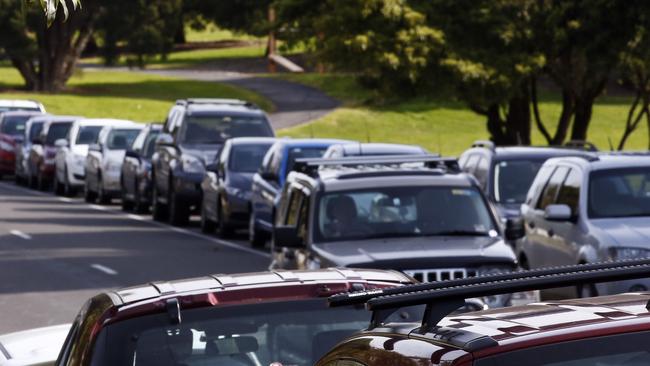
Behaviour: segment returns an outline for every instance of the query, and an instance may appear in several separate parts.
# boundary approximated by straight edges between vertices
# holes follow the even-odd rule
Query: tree
[[[69,12],[69,8],[68,1],[64,0],[39,0],[40,5],[44,12],[44,13],[49,25],[55,20],[58,10],[62,9],[67,19]],[[69,0],[74,10],[81,6],[81,0]],[[31,0],[26,0],[27,4]]]

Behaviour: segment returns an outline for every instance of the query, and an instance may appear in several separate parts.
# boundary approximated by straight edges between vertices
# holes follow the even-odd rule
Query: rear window
[[[236,172],[251,173],[258,171],[267,152],[271,145],[272,144],[264,144],[262,145],[239,145],[233,146],[229,162],[229,170]]]
[[[20,135],[24,135],[26,122],[32,117],[30,116],[7,116],[2,119],[2,123],[0,127],[0,131],[4,134],[16,136]]]
[[[243,137],[271,137],[273,133],[266,119],[261,117],[239,116],[209,115],[196,115],[187,117],[181,128],[180,135],[180,142],[190,144],[219,144],[224,143],[228,138]]]
[[[70,129],[72,125],[72,122],[68,123],[57,123],[51,124],[47,132],[48,132],[46,139],[46,144],[53,145],[57,140],[61,139],[66,138]]]
[[[107,139],[107,148],[110,150],[125,150],[131,146],[133,142],[137,137],[141,130],[135,129],[114,129],[111,130]]]
[[[76,144],[93,144],[97,142],[98,136],[100,132],[103,127],[101,126],[84,126],[80,128],[76,141]]]
[[[32,122],[28,137],[28,140],[31,141],[39,135],[40,135],[43,128],[44,124],[43,122]]]

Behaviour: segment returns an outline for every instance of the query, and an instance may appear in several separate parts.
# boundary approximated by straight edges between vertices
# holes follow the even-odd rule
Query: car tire
[[[111,203],[112,199],[110,195],[108,195],[104,188],[103,179],[102,181],[101,175],[99,175],[97,183],[98,187],[97,196],[98,203],[102,205],[107,205]]]
[[[63,196],[64,192],[64,188],[60,181],[59,180],[57,175],[55,173],[54,177],[53,186],[54,194],[58,196]]]
[[[216,226],[214,222],[208,218],[204,208],[205,207],[205,203],[204,202],[201,206],[201,218],[200,225],[202,233],[211,234],[215,232]]]
[[[229,238],[233,236],[234,232],[234,228],[230,225],[228,223],[225,219],[225,214],[223,210],[223,206],[221,202],[221,196],[217,200],[218,204],[217,209],[217,219],[218,217],[217,226],[217,233],[219,237],[224,238]]]
[[[34,175],[30,173],[27,177],[26,182],[27,187],[32,189],[36,188],[37,184],[37,179]]]
[[[69,181],[67,166],[64,172],[63,193],[64,197],[72,197],[76,195],[76,189],[73,188]]]
[[[188,224],[190,215],[189,208],[176,193],[171,184],[170,183],[168,204],[169,212],[169,223],[174,226],[185,226]]]
[[[39,168],[39,173],[37,173],[37,189],[40,191],[45,191],[48,189],[48,185],[43,175],[40,171],[40,169]]]
[[[168,206],[160,202],[158,198],[159,197],[158,190],[156,186],[155,179],[154,180],[153,186],[152,201],[152,218],[156,221],[166,221],[168,217]]]
[[[143,214],[148,212],[149,210],[149,206],[148,201],[143,201],[142,195],[140,191],[140,184],[138,180],[136,178],[135,183],[134,198],[133,205],[134,203],[133,210],[134,212],[138,214]]]
[[[256,229],[255,220],[255,215],[251,212],[249,220],[249,241],[252,247],[257,248],[261,248],[265,247],[266,243],[266,237],[262,231]]]
[[[133,211],[135,206],[133,201],[127,200],[123,194],[122,196],[121,203],[121,207],[122,211],[126,212],[130,212]]]
[[[91,190],[89,185],[88,183],[88,179],[86,179],[86,182],[84,186],[84,198],[85,202],[90,203],[95,203],[97,199],[97,193]]]

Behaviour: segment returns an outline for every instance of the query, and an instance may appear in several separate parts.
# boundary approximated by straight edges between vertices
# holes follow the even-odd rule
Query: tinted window
[[[0,130],[3,134],[11,135],[15,136],[22,135],[24,136],[25,126],[26,122],[32,117],[30,116],[7,116],[2,119],[2,124]]]
[[[641,168],[615,169],[591,172],[590,176],[588,208],[589,217],[595,218],[616,217],[631,217],[650,216],[650,167],[645,167]]]
[[[545,186],[550,176],[554,169],[554,166],[544,165],[540,170],[536,176],[535,179],[531,185],[531,189],[529,190],[528,195],[526,199],[526,204],[531,205],[533,204],[533,200],[538,197],[540,193]]]
[[[558,167],[554,172],[546,185],[538,203],[537,208],[543,210],[549,205],[555,203],[555,200],[560,187],[566,177],[568,172],[568,168],[564,167]]]
[[[44,124],[43,122],[32,122],[31,125],[28,138],[29,141],[32,141],[41,134],[42,130],[43,130]]]
[[[572,168],[567,177],[559,191],[556,203],[560,204],[564,204],[568,205],[571,209],[573,214],[576,215],[579,210],[579,203],[581,182],[582,178],[581,173],[578,169]]]
[[[543,346],[530,348],[498,355],[483,359],[475,360],[475,366],[508,366],[515,365],[538,366],[635,366],[650,365],[650,344],[646,341],[650,336],[650,332],[631,332],[622,334],[604,337],[590,338],[582,340],[566,342]]]
[[[161,133],[158,131],[150,131],[150,133],[148,134],[144,144],[144,151],[143,155],[147,158],[151,158],[153,155],[155,151],[155,144],[157,136]]]
[[[104,349],[111,350],[93,358],[92,366],[132,365],[136,366],[185,365],[239,366],[280,364],[284,365],[311,366],[336,344],[347,336],[367,326],[371,315],[362,307],[328,308],[324,299],[270,302],[262,304],[183,309],[181,325],[170,325],[168,314],[158,314],[135,318],[108,326],[101,331],[105,334]],[[421,309],[413,309],[392,317],[393,321],[403,316],[406,321],[420,319]]]
[[[230,155],[229,166],[229,170],[236,172],[248,172],[252,173],[258,171],[271,144],[266,144],[264,145],[234,145]]]
[[[76,144],[92,144],[97,142],[98,136],[103,126],[82,126],[79,130],[76,141]]]
[[[335,241],[355,239],[447,235],[485,236],[497,234],[491,215],[480,192],[473,188],[431,187],[392,187],[388,188],[328,193],[321,197],[317,214],[316,241]]]
[[[503,203],[523,203],[530,187],[544,161],[540,160],[533,161],[529,160],[511,160],[509,161],[500,161],[495,165],[494,180],[494,197],[496,202]]]
[[[289,174],[287,173],[292,170],[295,163],[297,159],[306,158],[321,158],[326,151],[328,147],[289,147],[287,162],[285,176]]]
[[[50,125],[46,139],[46,144],[53,145],[57,140],[66,138],[71,127],[73,123],[55,123]]]
[[[272,132],[270,129],[266,120],[260,117],[231,116],[205,115],[187,116],[180,132],[180,142],[185,143],[208,144],[219,144],[230,138],[239,137],[263,137],[272,136]]]
[[[140,132],[140,130],[130,129],[112,129],[107,138],[107,148],[110,150],[124,150],[130,147]]]

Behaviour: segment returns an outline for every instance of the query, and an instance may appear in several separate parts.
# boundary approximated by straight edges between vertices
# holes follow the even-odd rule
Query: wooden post
[[[271,27],[269,32],[267,49],[268,51],[268,69],[270,73],[277,73],[277,66],[275,62],[271,56],[275,55],[277,50],[276,45],[275,28],[276,14],[275,9],[271,6],[269,6],[268,13],[268,20]]]

